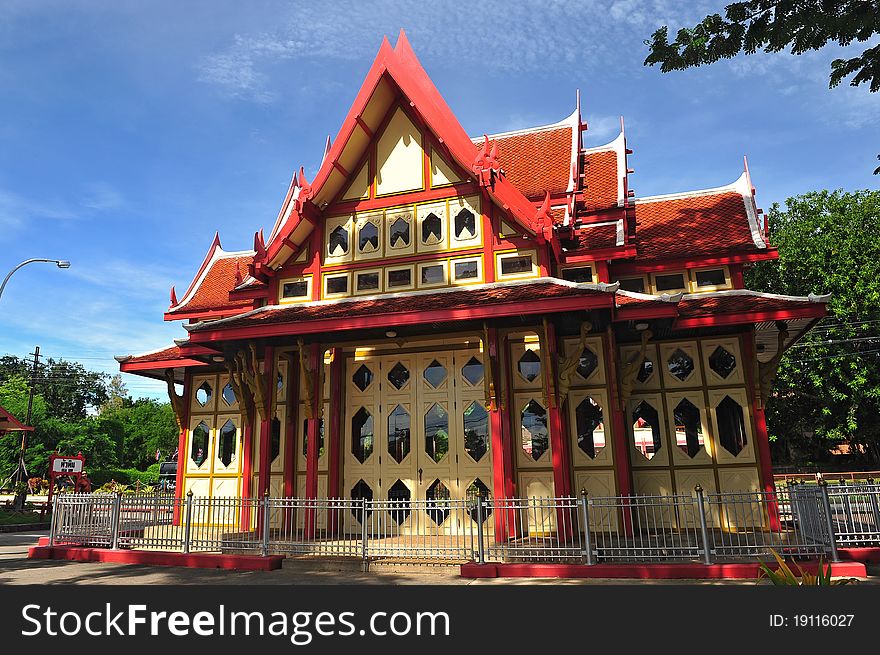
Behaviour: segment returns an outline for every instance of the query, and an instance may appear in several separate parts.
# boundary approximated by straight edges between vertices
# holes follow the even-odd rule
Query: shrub
[[[139,482],[141,486],[148,486],[158,484],[159,465],[152,466],[148,467],[147,471],[141,471],[134,469],[98,468],[89,470],[88,474],[94,488],[101,487],[112,481],[125,486],[134,486]]]

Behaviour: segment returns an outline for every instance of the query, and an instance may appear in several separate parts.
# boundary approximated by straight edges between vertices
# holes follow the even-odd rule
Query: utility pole
[[[32,415],[33,402],[38,371],[40,354],[40,347],[37,345],[34,352],[30,354],[34,357],[30,378],[27,412],[25,423],[26,427],[31,425]],[[18,471],[16,479],[16,483],[26,481],[25,455],[27,447],[27,443],[28,431],[22,431]],[[15,499],[15,505],[23,510],[26,494],[18,494]]]

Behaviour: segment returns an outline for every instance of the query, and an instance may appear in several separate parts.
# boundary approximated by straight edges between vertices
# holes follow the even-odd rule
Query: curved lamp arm
[[[0,297],[1,297],[8,281],[15,272],[27,264],[38,262],[47,263],[55,263],[58,268],[70,268],[70,262],[65,260],[59,260],[40,258],[32,258],[22,262],[13,268],[6,276],[0,286]]]

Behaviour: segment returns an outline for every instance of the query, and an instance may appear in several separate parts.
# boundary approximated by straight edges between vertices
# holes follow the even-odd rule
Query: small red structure
[[[60,478],[68,478],[73,480],[76,493],[79,492],[87,493],[91,491],[91,484],[84,472],[85,459],[81,452],[74,456],[59,455],[56,450],[49,458],[49,490],[47,502],[51,504],[56,481]]]

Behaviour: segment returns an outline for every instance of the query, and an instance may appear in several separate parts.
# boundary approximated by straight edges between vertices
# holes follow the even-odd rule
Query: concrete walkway
[[[661,581],[592,579],[588,580],[526,579],[502,579],[468,580],[458,576],[458,567],[439,566],[433,567],[400,566],[383,568],[366,573],[349,570],[342,570],[328,562],[297,561],[287,560],[281,570],[268,572],[250,571],[224,571],[213,569],[194,569],[175,567],[153,567],[133,565],[36,560],[27,559],[28,548],[36,544],[39,537],[48,533],[36,532],[0,534],[0,585],[23,584],[51,585],[56,584],[138,584],[209,585],[215,584],[269,585],[352,584],[385,585],[439,584],[450,585],[544,584],[565,585],[595,585],[610,584],[643,585],[647,584],[754,585],[754,581],[709,581],[679,580]],[[868,583],[877,584],[880,578],[868,578]]]

